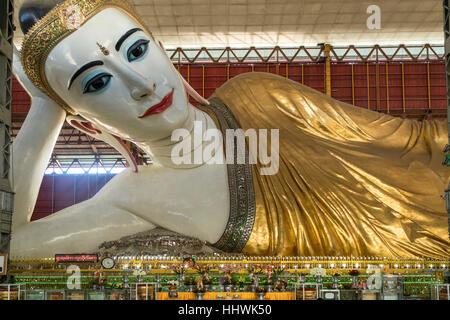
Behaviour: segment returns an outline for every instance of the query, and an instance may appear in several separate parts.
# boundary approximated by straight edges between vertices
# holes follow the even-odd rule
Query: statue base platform
[[[209,256],[213,254],[224,254],[224,252],[217,249],[207,242],[191,237],[186,236],[160,228],[156,228],[151,230],[124,237],[118,240],[106,242],[101,244],[97,253],[101,256],[131,256],[154,255],[181,256],[197,255],[198,256]]]

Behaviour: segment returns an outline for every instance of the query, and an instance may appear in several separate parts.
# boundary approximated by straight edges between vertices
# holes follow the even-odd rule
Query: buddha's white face
[[[50,85],[65,102],[83,117],[106,128],[112,133],[135,142],[150,142],[170,136],[173,130],[182,127],[188,118],[188,103],[184,87],[179,75],[162,48],[127,14],[117,9],[109,8],[100,12],[56,46],[50,53],[45,64],[45,72]],[[103,54],[98,43],[109,51],[108,55]]]

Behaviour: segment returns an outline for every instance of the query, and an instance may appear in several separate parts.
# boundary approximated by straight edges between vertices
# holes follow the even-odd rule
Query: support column
[[[447,107],[448,136],[448,143],[445,147],[443,151],[445,153],[445,157],[443,161],[443,165],[450,166],[450,21],[449,0],[443,0],[444,18],[445,56],[446,83],[447,91],[446,89]],[[449,236],[450,234],[450,183],[448,187],[444,192],[443,198],[446,200],[446,208],[448,215],[448,220]]]
[[[9,253],[9,246],[11,230],[13,207],[13,195],[10,183],[10,158],[11,142],[10,131],[11,125],[12,73],[13,37],[13,8],[14,10],[13,0],[4,0],[0,2],[0,253]],[[0,282],[6,282],[8,277],[0,277]]]
[[[331,96],[331,58],[330,54],[331,48],[330,44],[324,44],[325,64],[325,93],[329,96]]]

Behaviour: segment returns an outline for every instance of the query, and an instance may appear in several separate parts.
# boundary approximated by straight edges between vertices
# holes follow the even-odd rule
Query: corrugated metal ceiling
[[[331,0],[133,0],[138,10],[151,30],[164,44],[167,48],[226,47],[272,46],[313,45],[324,42],[339,45],[355,44],[360,45],[385,44],[422,44],[426,43],[443,44],[443,17],[442,2],[435,0],[374,0],[370,1],[348,0],[335,1]],[[371,5],[378,5],[381,10],[381,30],[369,30],[365,24],[369,16],[366,9]],[[22,35],[17,31],[15,43],[20,43]],[[19,7],[23,0],[16,0],[16,7]]]

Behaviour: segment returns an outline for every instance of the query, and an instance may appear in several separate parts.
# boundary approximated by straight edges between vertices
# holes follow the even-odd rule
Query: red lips
[[[172,91],[168,94],[158,103],[152,106],[142,115],[137,118],[144,118],[151,115],[158,114],[162,112],[172,105],[173,101],[173,97],[174,89],[172,89]]]

